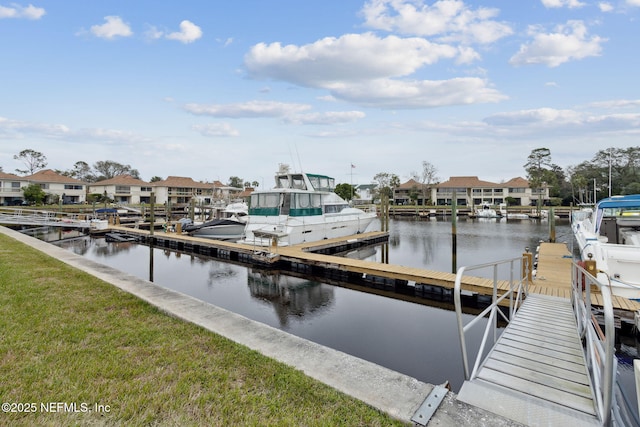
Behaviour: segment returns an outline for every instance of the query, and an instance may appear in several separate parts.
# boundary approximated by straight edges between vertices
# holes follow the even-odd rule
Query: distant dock
[[[177,250],[265,268],[272,268],[299,274],[344,282],[384,291],[391,291],[409,296],[430,297],[436,292],[448,298],[455,283],[456,275],[452,273],[363,260],[333,255],[340,252],[344,252],[388,241],[388,232],[370,232],[346,237],[299,244],[291,246],[263,247],[189,236],[173,232],[156,232],[151,235],[150,231],[121,226],[111,226],[105,231],[120,233],[134,237],[140,241],[154,246]],[[565,298],[571,298],[571,255],[564,243],[542,243],[539,248],[537,263],[537,272],[530,285],[530,293]],[[469,299],[480,303],[493,294],[493,280],[465,275],[462,285]],[[634,315],[640,308],[640,303],[620,297],[613,297],[614,308],[619,319],[630,324],[634,324]],[[498,281],[498,291],[503,293],[509,290],[509,281]],[[597,293],[592,298],[593,306],[602,306],[602,302]]]

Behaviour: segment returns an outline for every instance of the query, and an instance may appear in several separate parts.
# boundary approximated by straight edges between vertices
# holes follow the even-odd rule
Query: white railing
[[[500,317],[507,322],[514,316],[527,293],[531,267],[531,256],[525,256],[519,257],[495,262],[460,268],[457,272],[454,290],[454,301],[458,324],[460,342],[461,346],[465,379],[470,380],[474,378],[484,357],[489,337],[492,331],[492,339],[491,348],[497,339],[498,322]],[[493,284],[492,303],[465,326],[462,315],[461,284],[464,274],[470,271],[488,269],[492,270]],[[466,340],[466,333],[487,315],[489,316],[474,365],[473,370],[470,372]],[[499,266],[509,266],[509,290],[498,297]],[[499,305],[508,298],[509,318],[500,310]]]
[[[515,315],[528,290],[528,276],[530,257],[524,256],[519,258],[460,268],[457,273],[454,291],[454,299],[459,331],[465,379],[470,380],[474,379],[486,354],[493,346],[497,339],[497,324],[500,315],[507,323]],[[583,340],[586,365],[589,372],[597,414],[602,425],[610,425],[623,426],[638,425],[637,418],[634,414],[637,408],[630,408],[616,380],[617,362],[615,355],[615,328],[610,283],[601,283],[583,268],[573,262],[572,269],[572,303],[579,334]],[[463,275],[468,271],[493,268],[493,290],[492,303],[465,326],[462,318],[461,285]],[[466,342],[466,333],[488,315],[488,319],[473,368],[469,369],[468,352]],[[498,297],[498,265],[509,264],[511,273],[509,290]],[[591,295],[596,292],[602,296],[604,332],[592,312]],[[499,304],[509,298],[509,320],[499,308]],[[514,271],[517,264],[521,273],[514,280]],[[487,342],[492,335],[492,343]]]
[[[52,226],[75,227],[80,227],[84,228],[90,226],[89,215],[39,210],[29,210],[5,208],[0,208],[0,224],[14,225],[31,225]]]
[[[579,333],[584,343],[585,358],[590,376],[598,415],[603,425],[611,425],[614,420],[617,425],[628,425],[625,421],[620,424],[620,409],[619,404],[614,393],[614,389],[617,367],[617,360],[615,356],[615,328],[610,283],[603,284],[579,265],[573,262],[572,271],[572,299]],[[603,312],[604,332],[600,326],[592,311],[591,296],[595,289],[601,296],[603,304]]]

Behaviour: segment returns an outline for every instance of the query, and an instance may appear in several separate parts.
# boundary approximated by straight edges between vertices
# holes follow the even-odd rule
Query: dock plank
[[[503,332],[483,362],[475,378],[465,381],[458,396],[459,400],[527,424],[534,413],[541,416],[535,420],[545,419],[567,411],[576,411],[586,418],[588,424],[597,424],[596,409],[581,342],[571,308],[571,300],[534,294],[527,298],[518,312]],[[495,395],[508,396],[509,406],[495,405]]]

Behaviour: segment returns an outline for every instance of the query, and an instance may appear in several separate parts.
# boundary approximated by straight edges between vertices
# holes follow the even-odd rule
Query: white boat
[[[276,186],[271,190],[254,191],[251,195],[245,237],[239,242],[260,246],[269,246],[276,240],[278,245],[283,246],[353,235],[364,232],[376,217],[375,209],[370,211],[350,207],[348,203],[334,192],[335,180],[329,176],[290,171],[288,165],[280,165],[280,169],[276,175]]]
[[[530,218],[529,214],[525,213],[517,212],[508,212],[507,208],[505,203],[502,203],[499,205],[500,215],[502,218],[519,220],[526,219],[530,219]]]
[[[185,225],[182,230],[192,236],[208,238],[220,240],[236,240],[241,239],[244,235],[244,230],[246,225],[248,210],[248,205],[243,202],[235,202],[228,205],[225,209],[221,218],[214,219],[200,224]]]
[[[632,299],[640,299],[640,195],[630,195],[626,196],[615,196],[601,200],[593,209],[583,209],[572,214],[572,229],[580,250],[581,259],[585,261],[591,259],[595,261],[599,279],[604,283],[611,283],[611,291],[615,295]]]
[[[484,203],[481,208],[475,209],[475,217],[480,218],[498,218],[498,215],[495,209],[491,208],[490,204]]]

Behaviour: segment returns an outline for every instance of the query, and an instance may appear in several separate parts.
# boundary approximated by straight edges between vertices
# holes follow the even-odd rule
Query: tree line
[[[568,205],[572,203],[589,203],[611,195],[635,194],[640,193],[640,147],[617,148],[611,147],[597,152],[592,159],[564,169],[553,162],[551,150],[547,148],[539,148],[532,150],[523,166],[531,187],[535,189],[546,186],[550,188],[551,203],[558,205]],[[138,170],[129,165],[110,160],[98,161],[91,165],[83,161],[77,161],[71,169],[54,171],[63,175],[72,177],[90,183],[112,178],[119,175],[127,174],[141,180]],[[428,161],[422,161],[422,170],[410,172],[410,177],[420,184],[416,191],[415,198],[421,191],[423,199],[428,200],[430,187],[438,183],[437,168]],[[20,175],[31,175],[47,166],[47,159],[43,153],[30,149],[25,149],[13,157],[25,165],[25,169],[15,169]],[[375,197],[387,196],[392,198],[394,189],[400,185],[400,178],[396,173],[380,172],[373,177],[372,183],[376,185]],[[246,181],[236,176],[231,176],[227,185],[239,188],[258,187],[258,181]],[[357,195],[351,184],[339,184],[338,189],[341,196],[348,200]],[[162,177],[154,176],[149,182],[161,181]],[[0,172],[4,171],[0,165]]]

